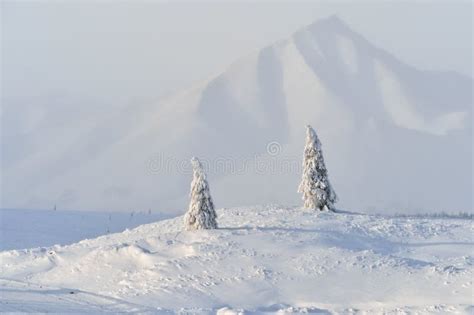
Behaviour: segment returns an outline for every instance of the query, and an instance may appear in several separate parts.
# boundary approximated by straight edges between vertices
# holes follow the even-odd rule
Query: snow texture
[[[303,194],[304,208],[308,209],[329,210],[334,210],[334,204],[337,200],[337,196],[332,187],[329,181],[328,174],[324,161],[321,143],[314,130],[310,125],[306,125],[307,130],[306,141],[303,160],[303,171],[302,180],[297,191]]]
[[[472,220],[422,217],[391,217],[343,212],[317,212],[296,208],[286,208],[275,206],[218,209],[219,229],[191,231],[183,231],[181,217],[144,225],[121,233],[111,234],[69,245],[5,251],[0,252],[0,312],[117,313],[127,312],[145,314],[289,314],[293,313],[340,314],[472,314],[473,244],[472,238],[473,228]]]
[[[191,160],[193,168],[193,179],[191,185],[191,190],[190,195],[191,199],[188,211],[185,215],[184,218],[185,229],[189,230],[212,229],[217,229],[216,214],[212,198],[210,194],[209,185],[201,163],[198,158],[194,157]]]
[[[21,249],[42,246],[65,245],[77,242],[87,238],[94,238],[105,234],[121,232],[127,229],[131,229],[143,224],[154,222],[171,217],[149,209],[145,211],[113,212],[79,211],[7,209],[0,209],[0,251],[15,249]]]

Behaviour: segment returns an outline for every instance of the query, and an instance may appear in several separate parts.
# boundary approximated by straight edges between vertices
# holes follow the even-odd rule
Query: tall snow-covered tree
[[[328,177],[328,173],[324,161],[321,144],[314,129],[309,125],[307,125],[306,140],[303,162],[303,173],[301,182],[298,189],[298,192],[303,194],[302,198],[304,202],[304,208],[310,209],[327,210],[334,210],[334,204],[337,200],[337,196],[330,183]]]
[[[210,194],[209,185],[201,163],[197,158],[193,157],[191,161],[193,168],[193,179],[191,183],[191,189],[190,196],[191,198],[188,210],[184,217],[185,230],[213,229],[217,229],[216,214],[213,202]]]

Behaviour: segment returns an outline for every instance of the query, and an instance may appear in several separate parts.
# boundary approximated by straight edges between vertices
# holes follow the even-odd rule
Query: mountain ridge
[[[285,161],[298,166],[304,138],[304,125],[311,123],[323,142],[330,177],[345,209],[366,209],[370,208],[413,211],[472,210],[472,202],[468,198],[472,184],[467,170],[471,169],[472,109],[472,80],[442,72],[418,71],[372,45],[337,18],[332,17],[298,30],[289,39],[278,41],[238,60],[221,73],[158,105],[130,107],[113,114],[116,118],[107,121],[97,119],[96,131],[85,129],[85,135],[78,135],[73,157],[55,151],[54,145],[48,152],[41,148],[25,161],[6,169],[3,202],[6,207],[26,206],[48,208],[57,203],[61,208],[97,209],[101,208],[123,210],[157,208],[161,211],[182,209],[187,203],[188,174],[179,169],[194,154],[212,163],[222,159],[229,162],[232,167],[210,175],[211,187],[217,203],[225,206],[271,202],[297,204],[300,198],[295,192],[299,178],[298,169],[280,170]],[[460,188],[443,198],[445,192],[435,182],[456,182]],[[260,158],[275,168],[263,174],[256,171]],[[267,145],[277,141],[281,150],[277,156],[268,156]],[[250,160],[246,174],[235,174],[235,166]],[[447,162],[454,166],[451,170],[438,167]],[[120,124],[129,120],[126,134]],[[352,35],[349,39],[340,35],[341,31]],[[107,132],[111,133],[111,137],[96,137]],[[72,147],[64,138],[65,148]],[[378,60],[379,54],[390,56]],[[439,147],[445,148],[446,153],[439,151]]]

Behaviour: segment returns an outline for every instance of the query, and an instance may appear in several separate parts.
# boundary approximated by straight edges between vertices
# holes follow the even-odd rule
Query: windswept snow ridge
[[[219,230],[183,231],[182,217],[145,225],[121,233],[108,235],[66,246],[0,252],[0,311],[66,312],[75,311],[80,313],[113,312],[227,314],[280,313],[306,312],[319,314],[340,313],[365,313],[370,314],[410,312],[429,313],[468,313],[472,311],[473,244],[472,239],[473,227],[471,219],[398,218],[347,213],[317,213],[296,208],[266,207],[218,209]]]

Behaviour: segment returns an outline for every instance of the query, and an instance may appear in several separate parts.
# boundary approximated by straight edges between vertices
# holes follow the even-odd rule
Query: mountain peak
[[[320,19],[320,21],[324,21],[334,23],[344,24],[343,20],[339,18],[339,16],[337,14],[333,14],[325,18]]]
[[[333,30],[350,29],[346,23],[337,15],[333,14],[325,18],[319,19],[310,24],[307,28],[314,31],[315,30]]]

